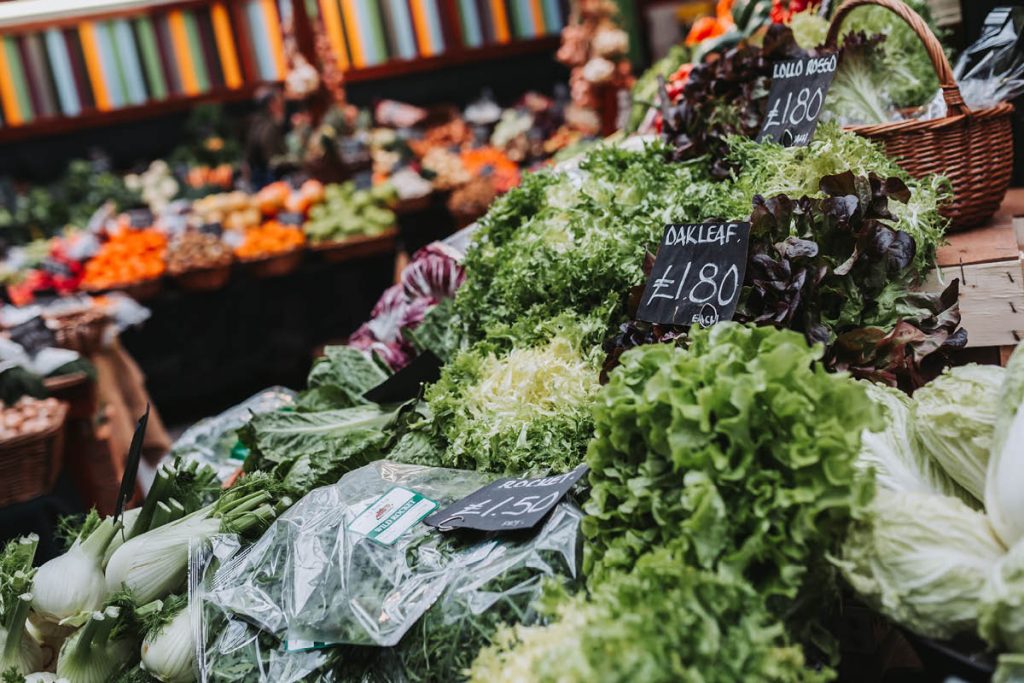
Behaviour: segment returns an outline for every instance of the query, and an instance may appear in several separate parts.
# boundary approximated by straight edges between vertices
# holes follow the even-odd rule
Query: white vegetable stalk
[[[221,501],[182,518],[132,538],[113,553],[106,567],[105,586],[108,591],[115,592],[123,588],[130,590],[137,604],[145,604],[164,597],[178,590],[184,583],[187,573],[189,547],[190,541],[202,541],[221,531],[243,532],[256,525],[273,519],[276,513],[268,502],[270,495],[263,490],[231,498],[228,493]]]
[[[0,627],[0,643],[2,643],[2,652],[0,652],[0,671],[5,671],[12,668],[23,674],[27,674],[44,668],[48,662],[49,657],[40,645],[29,634],[26,630],[26,622],[32,600],[32,594],[21,594],[16,605],[11,611],[7,623]]]
[[[132,647],[128,639],[111,640],[112,633],[120,616],[120,610],[116,607],[108,607],[105,611],[93,613],[83,627],[67,640],[62,649],[58,659],[56,673],[58,677],[67,679],[72,683],[109,683],[128,660]]]
[[[127,541],[142,511],[141,506],[130,510],[125,511],[121,517],[122,527],[115,535],[105,551],[102,564],[105,567],[114,551]]]
[[[24,683],[71,683],[67,678],[58,678],[56,674],[51,672],[36,672],[25,677]]]
[[[116,533],[121,527],[120,523],[107,518],[83,541],[80,537],[66,553],[45,563],[37,570],[33,584],[33,609],[40,617],[53,622],[59,622],[96,609],[101,606],[107,594],[102,564],[105,551]]]
[[[1002,542],[1010,548],[1024,539],[1024,402],[1016,409],[1016,414],[1005,436],[1001,441],[1001,451],[991,453],[985,489],[985,505],[992,525]]]
[[[187,605],[173,617],[169,623],[147,635],[142,644],[141,651],[141,660],[142,668],[159,681],[166,683],[191,683],[196,680],[195,669],[195,643],[189,609]]]

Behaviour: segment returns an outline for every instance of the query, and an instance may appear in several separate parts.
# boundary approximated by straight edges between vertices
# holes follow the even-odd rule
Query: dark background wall
[[[568,72],[554,60],[553,53],[548,52],[502,60],[491,60],[379,81],[349,84],[348,91],[350,102],[360,106],[369,106],[378,100],[388,98],[420,105],[452,103],[462,106],[477,98],[485,88],[490,89],[500,104],[509,104],[531,88],[551,95],[556,84],[567,84]],[[78,130],[57,136],[36,138],[0,145],[0,176],[8,175],[23,181],[42,182],[60,175],[70,159],[88,157],[93,150],[102,150],[113,162],[116,168],[126,170],[167,154],[181,141],[188,112],[181,112],[172,115],[111,126]],[[228,110],[243,120],[252,105],[243,102],[229,105]]]

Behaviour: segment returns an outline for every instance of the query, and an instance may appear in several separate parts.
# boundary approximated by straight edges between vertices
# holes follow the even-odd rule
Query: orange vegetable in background
[[[234,250],[239,259],[255,259],[287,252],[303,246],[306,237],[300,228],[280,225],[277,221],[269,220],[259,227],[247,230],[242,244]]]
[[[133,230],[124,229],[112,235],[100,248],[94,257],[86,263],[82,285],[89,288],[110,288],[160,277],[166,268],[167,237],[161,232],[154,229]]]
[[[479,148],[466,150],[460,153],[460,159],[464,167],[469,174],[474,177],[489,172],[495,189],[500,193],[504,193],[518,185],[520,180],[518,165],[500,150],[493,147],[483,147]]]
[[[273,216],[282,209],[291,193],[291,187],[286,181],[277,181],[262,188],[256,195],[256,201],[262,213],[267,216]]]

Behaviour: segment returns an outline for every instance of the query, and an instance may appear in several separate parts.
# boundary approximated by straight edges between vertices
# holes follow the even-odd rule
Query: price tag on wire
[[[434,513],[424,519],[425,523],[443,532],[461,528],[485,531],[513,531],[533,528],[559,502],[579,479],[587,473],[588,467],[584,463],[569,473],[535,478],[505,478],[497,480],[444,509]]]
[[[749,222],[727,222],[723,223],[668,224],[661,242],[637,312],[639,320],[659,324],[689,326],[696,324],[705,327],[731,318],[735,312],[744,278],[750,230]]]
[[[778,62],[773,65],[773,75],[768,100],[767,113],[756,141],[772,140],[787,147],[807,145],[811,140],[824,105],[826,94],[835,74],[837,63],[836,52],[819,56],[806,57]]]

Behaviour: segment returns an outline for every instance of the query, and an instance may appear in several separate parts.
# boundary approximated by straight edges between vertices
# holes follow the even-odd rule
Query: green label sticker
[[[397,486],[391,489],[374,502],[349,525],[349,529],[385,545],[391,545],[403,534],[438,507],[438,503],[410,489]]]

